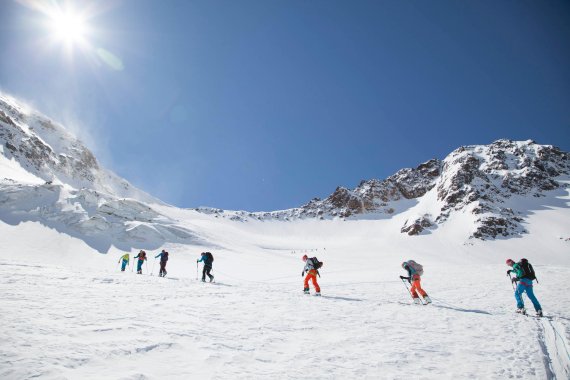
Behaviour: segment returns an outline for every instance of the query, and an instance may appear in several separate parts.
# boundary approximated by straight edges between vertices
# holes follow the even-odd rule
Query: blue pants
[[[515,294],[515,298],[517,302],[517,308],[524,308],[524,303],[522,297],[522,293],[526,292],[528,297],[531,301],[536,311],[541,310],[541,306],[535,295],[534,296],[532,281],[527,279],[522,279],[519,283],[516,288]]]
[[[122,264],[121,271],[125,271],[126,265],[127,267],[128,261],[124,259],[123,259]]]
[[[144,260],[138,260],[137,265],[137,272],[142,272],[142,266],[144,262]]]

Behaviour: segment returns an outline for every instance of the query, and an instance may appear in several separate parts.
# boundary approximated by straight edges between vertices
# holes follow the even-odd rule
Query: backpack
[[[523,273],[520,277],[521,278],[526,278],[532,280],[536,280],[536,277],[535,272],[532,266],[528,261],[527,259],[523,258],[518,264]]]
[[[320,269],[323,265],[323,262],[321,262],[315,257],[314,257],[310,259],[312,260],[314,269],[316,270]]]
[[[413,260],[408,260],[407,263],[410,267],[414,269],[419,276],[422,276],[424,272],[423,267],[422,265],[418,263]]]
[[[205,252],[206,257],[207,257],[209,262],[212,263],[213,263],[214,259],[213,255],[211,255],[213,254],[209,252]]]

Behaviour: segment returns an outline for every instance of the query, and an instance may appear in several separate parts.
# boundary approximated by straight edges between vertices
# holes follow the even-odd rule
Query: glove
[[[506,274],[507,272],[507,276],[511,274],[510,273],[513,271],[511,270],[507,270]]]
[[[302,275],[303,278],[305,274],[305,273],[303,270]]]
[[[520,280],[516,277],[515,277],[513,278],[512,279],[513,284],[514,283]]]

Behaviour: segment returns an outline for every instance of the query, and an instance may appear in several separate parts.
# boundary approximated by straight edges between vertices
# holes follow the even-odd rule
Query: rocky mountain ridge
[[[451,153],[443,160],[432,159],[414,168],[403,169],[383,180],[374,179],[363,181],[354,189],[339,187],[324,200],[316,198],[298,208],[274,212],[258,213],[237,212],[203,208],[198,211],[242,221],[252,218],[263,220],[289,220],[299,218],[314,218],[325,219],[336,218],[347,219],[368,216],[386,218],[409,210],[422,203],[422,198],[430,192],[434,192],[435,203],[424,207],[426,212],[407,219],[401,229],[402,234],[417,235],[428,229],[433,229],[442,224],[455,212],[470,212],[473,216],[474,228],[471,237],[485,239],[519,235],[526,232],[523,225],[525,209],[518,209],[508,206],[509,200],[515,197],[545,197],[554,190],[566,190],[570,188],[570,154],[550,145],[541,145],[530,140],[524,141],[499,140],[487,145],[462,146]]]

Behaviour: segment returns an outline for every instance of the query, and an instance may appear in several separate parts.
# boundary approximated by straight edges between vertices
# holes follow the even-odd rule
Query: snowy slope
[[[311,207],[267,213],[253,213],[206,209],[180,209],[162,203],[99,167],[86,148],[57,124],[31,110],[6,96],[0,97],[0,307],[0,379],[42,378],[51,379],[178,379],[199,378],[230,379],[302,378],[333,379],[402,379],[481,378],[570,379],[570,294],[560,290],[570,273],[570,183],[567,153],[531,142],[499,141],[490,145],[459,148],[442,161],[433,160],[414,169],[404,169],[388,179],[365,181],[355,190],[338,190],[329,200],[310,202]],[[535,266],[540,282],[534,288],[548,318],[539,320],[514,314],[513,291],[506,275],[505,259],[527,257]],[[415,307],[399,278],[401,261],[412,258],[425,265],[423,284],[435,304]],[[318,257],[325,264],[321,272],[322,298],[302,295],[302,254]],[[118,258],[126,252],[134,253],[145,248],[150,257],[142,275],[118,270]],[[208,250],[214,252],[216,284],[203,284],[196,280],[198,253]],[[158,263],[153,257],[163,248],[170,252],[167,278],[157,278]]]

